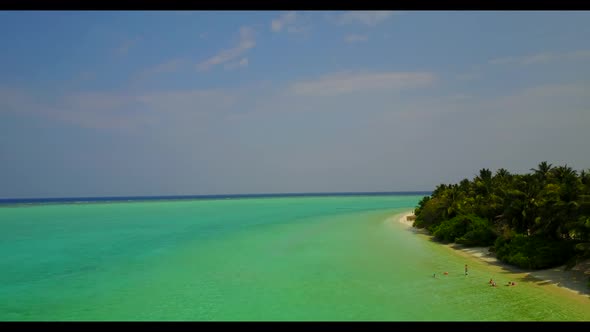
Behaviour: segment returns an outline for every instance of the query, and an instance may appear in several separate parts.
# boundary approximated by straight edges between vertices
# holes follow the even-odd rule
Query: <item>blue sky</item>
[[[5,12],[0,14],[0,197],[44,197],[366,191],[432,190],[435,185],[471,177],[484,167],[523,173],[543,160],[580,169],[590,168],[590,136],[590,12],[468,12],[438,11],[394,12],[250,11],[206,12],[158,11],[140,12]]]

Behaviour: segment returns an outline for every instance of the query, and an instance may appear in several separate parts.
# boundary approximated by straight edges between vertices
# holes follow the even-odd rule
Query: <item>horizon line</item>
[[[209,194],[187,195],[143,195],[121,196],[88,196],[66,197],[55,197],[4,198],[0,198],[0,204],[3,203],[35,201],[56,201],[93,200],[102,200],[106,199],[121,200],[154,199],[180,199],[203,198],[226,198],[279,196],[318,196],[341,195],[380,195],[403,194],[429,194],[433,191],[415,190],[417,191],[394,191],[354,192],[296,192],[274,193],[258,193],[236,194]]]

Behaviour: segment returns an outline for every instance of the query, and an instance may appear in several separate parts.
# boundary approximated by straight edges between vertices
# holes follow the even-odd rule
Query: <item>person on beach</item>
[[[436,273],[434,273],[433,276],[433,278],[436,278]]]
[[[465,274],[467,277],[468,273],[468,266],[469,265],[465,264]]]

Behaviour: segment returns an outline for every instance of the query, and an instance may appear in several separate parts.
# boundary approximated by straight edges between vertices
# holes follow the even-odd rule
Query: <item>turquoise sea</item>
[[[0,321],[42,320],[358,320],[439,321],[590,320],[590,298],[522,280],[514,287],[488,287],[491,276],[501,284],[514,277],[504,271],[414,234],[392,216],[413,209],[422,195],[384,195],[379,196],[281,197],[46,204],[0,206]],[[463,264],[470,264],[470,276],[463,276]]]

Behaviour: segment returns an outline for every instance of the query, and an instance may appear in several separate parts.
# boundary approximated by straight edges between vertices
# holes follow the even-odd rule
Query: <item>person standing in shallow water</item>
[[[465,274],[467,277],[468,273],[468,266],[469,265],[465,264]]]

